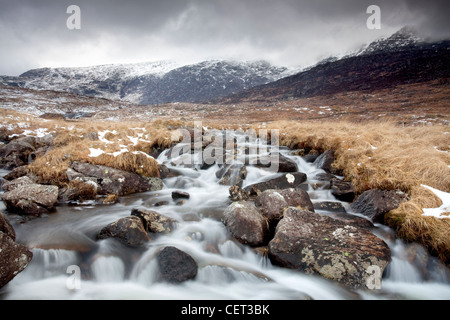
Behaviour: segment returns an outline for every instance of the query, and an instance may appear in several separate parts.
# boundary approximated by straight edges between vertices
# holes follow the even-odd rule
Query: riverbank
[[[180,121],[155,121],[151,123],[80,120],[72,121],[42,119],[14,113],[3,117],[11,121],[3,123],[5,147],[23,142],[31,146],[23,156],[17,148],[17,157],[9,157],[7,161],[22,161],[9,180],[26,176],[33,179],[33,184],[58,186],[58,202],[55,206],[56,215],[50,211],[43,216],[60,224],[61,213],[69,209],[70,221],[78,225],[82,235],[75,236],[90,248],[103,247],[101,255],[116,256],[109,240],[92,243],[92,238],[109,226],[102,234],[114,234],[119,222],[135,222],[135,218],[129,216],[135,207],[154,208],[182,225],[175,232],[175,244],[194,256],[196,261],[203,261],[206,244],[208,258],[211,250],[236,256],[235,244],[251,263],[266,264],[267,258],[254,257],[255,252],[234,242],[238,237],[230,238],[220,220],[230,201],[225,171],[221,172],[218,163],[205,161],[190,163],[197,151],[204,155],[210,145],[218,142],[226,155],[242,154],[250,156],[254,150],[251,146],[238,147],[242,132],[248,131],[248,126],[230,135],[231,149],[228,154],[223,142],[205,133],[213,131],[213,124],[207,123],[194,129],[193,124]],[[410,214],[410,205],[420,210],[438,207],[442,204],[430,189],[420,187],[424,184],[448,193],[448,150],[445,145],[446,127],[403,128],[391,123],[377,122],[362,124],[343,122],[286,122],[252,125],[256,132],[280,132],[279,144],[290,148],[283,151],[276,165],[293,174],[286,176],[288,184],[297,180],[297,171],[308,173],[309,180],[303,186],[322,211],[329,212],[335,210],[327,201],[344,204],[339,209],[361,213],[352,206],[367,191],[375,190],[403,192],[408,200],[400,202],[394,209],[383,212],[381,223],[388,223],[395,218],[394,228],[400,236],[407,230],[422,232],[419,237],[405,239],[424,244],[431,253],[446,261],[448,250],[448,223],[444,211],[441,219],[434,217],[424,217],[419,213],[402,221],[395,214]],[[244,187],[262,183],[266,185],[269,178],[280,179],[276,175],[271,177],[265,173],[270,165],[264,164],[259,153],[255,162],[245,170],[237,169],[237,183]],[[58,250],[55,254],[66,252],[71,261],[78,263],[75,252],[47,243],[35,244],[33,251],[43,260],[50,252],[45,250]],[[142,178],[137,185],[150,179],[161,179],[162,185],[156,189],[136,191],[126,185],[125,181],[133,181],[129,173]],[[151,242],[145,261],[150,261],[162,244],[174,243],[173,234]],[[22,240],[29,225],[34,225],[40,218],[28,220],[17,214],[15,225]],[[93,210],[101,221],[82,215],[95,224],[88,227],[89,222],[74,220],[73,212]],[[198,240],[202,243],[200,252],[185,243],[187,230],[191,230],[195,221],[199,222],[194,229],[202,231],[189,232],[189,241]],[[394,252],[392,265],[386,271],[392,273],[398,265],[396,249],[398,244],[395,240],[389,247]],[[182,147],[177,154],[169,148],[188,138],[187,154]],[[267,279],[272,270],[258,269],[254,275]],[[259,192],[254,187],[243,193],[238,190],[237,197],[253,196],[247,192]],[[222,235],[220,241],[206,231],[205,226]],[[406,229],[414,218],[422,229]],[[340,252],[340,258],[354,258],[350,250]],[[205,282],[205,265],[200,262],[198,271]],[[233,241],[232,252],[222,246],[227,241]],[[438,227],[426,226],[420,219],[431,221]],[[215,245],[215,249],[203,242],[206,236]],[[260,205],[258,210],[268,212],[274,209]],[[342,242],[344,234],[338,231],[336,241]],[[118,268],[136,270],[136,266],[125,265]],[[269,240],[278,241],[273,229]],[[130,205],[123,205],[131,198],[138,201]],[[260,245],[268,245],[265,234]],[[227,137],[225,131],[216,131],[220,136]],[[325,235],[320,240],[329,242],[330,237]],[[105,211],[118,212],[104,217]],[[83,255],[82,263],[92,262]],[[389,237],[382,236],[383,240],[390,243]],[[255,204],[267,202],[253,199]],[[135,259],[142,259],[126,250]],[[148,241],[143,228],[144,243]],[[196,134],[200,136],[201,141],[195,141]],[[416,260],[423,253],[415,253]],[[129,279],[122,274],[119,279]],[[417,150],[424,150],[422,157]],[[272,244],[272,256],[276,252]],[[424,162],[429,165],[422,170]],[[140,269],[148,268],[143,264]]]

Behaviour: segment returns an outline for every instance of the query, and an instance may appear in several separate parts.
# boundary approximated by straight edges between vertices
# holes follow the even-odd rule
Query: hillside
[[[335,95],[346,92],[370,92],[392,88],[402,85],[424,83],[438,80],[440,85],[448,87],[450,76],[450,41],[444,41],[436,43],[429,43],[421,42],[402,31],[384,40],[378,40],[356,54],[334,61],[327,60],[303,72],[290,76],[269,84],[256,87],[231,96],[221,102],[235,103],[245,101],[281,100]]]

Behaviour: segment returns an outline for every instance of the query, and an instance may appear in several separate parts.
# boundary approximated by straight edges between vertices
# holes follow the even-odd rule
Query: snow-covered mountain
[[[371,43],[354,54],[352,55],[363,55],[370,54],[378,52],[390,52],[395,51],[402,50],[409,46],[414,46],[425,41],[423,38],[419,37],[416,31],[410,27],[404,27],[389,37],[379,39]]]
[[[226,96],[239,91],[277,80],[289,74],[287,69],[283,67],[275,67],[264,61],[253,62],[209,61],[183,66],[172,61],[160,61],[147,63],[108,65],[80,68],[50,68],[34,69],[26,72],[18,77],[0,76],[0,83],[25,88],[39,90],[52,90],[115,100],[119,100],[141,104],[156,104],[174,102],[200,102]]]
[[[432,82],[447,84],[450,77],[450,41],[428,42],[421,39],[409,28],[403,28],[389,37],[377,40],[366,46],[359,51],[341,58],[328,58],[311,67],[306,69],[299,73],[268,84],[255,87],[230,96],[221,102],[238,103],[244,101],[258,101],[262,99],[268,99],[279,100],[284,99],[307,98],[317,96],[329,96],[344,92],[368,92],[412,84]]]

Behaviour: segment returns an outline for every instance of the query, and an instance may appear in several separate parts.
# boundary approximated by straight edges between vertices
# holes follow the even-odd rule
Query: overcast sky
[[[0,75],[18,75],[32,68],[47,67],[71,67],[118,63],[128,63],[163,60],[174,60],[183,63],[192,63],[209,59],[266,60],[272,63],[289,67],[298,67],[310,65],[328,56],[344,54],[380,37],[389,35],[406,25],[414,26],[423,36],[439,39],[450,37],[450,0],[442,0],[271,0],[130,0],[126,1],[110,0],[0,0]],[[65,12],[69,5],[78,5],[81,10],[81,30],[69,30],[65,24],[70,15]],[[365,12],[370,5],[378,5],[381,9],[381,30],[368,30],[366,23],[370,15]]]

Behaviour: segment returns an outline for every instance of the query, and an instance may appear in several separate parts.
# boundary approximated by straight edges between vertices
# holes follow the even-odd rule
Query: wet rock
[[[269,230],[269,225],[267,219],[261,214],[253,203],[248,201],[233,202],[225,211],[222,220],[222,221],[234,237],[241,243],[253,246],[258,246],[264,243]]]
[[[314,178],[315,180],[322,181],[330,181],[334,178],[336,177],[332,174],[328,173],[318,173]]]
[[[45,153],[52,143],[54,139],[53,135],[50,134],[40,138],[29,136],[20,138],[13,140],[7,144],[0,147],[0,167],[8,169],[14,169],[14,168],[27,165],[34,160],[37,155],[40,155]]]
[[[360,228],[330,217],[291,207],[286,210],[284,217],[277,226],[275,236],[269,244],[269,257],[274,264],[284,267],[299,270],[311,274],[318,274],[328,279],[336,281],[353,288],[364,288],[375,275],[380,282],[383,271],[390,261],[390,251],[388,246],[366,228]],[[370,268],[375,268],[380,271],[377,275],[370,274]]]
[[[73,173],[72,179],[81,179],[84,181],[90,180],[96,182],[100,187],[98,191],[99,194],[113,194],[121,196],[149,191],[157,191],[163,188],[162,180],[159,178],[149,178],[141,176],[137,174],[116,169],[104,166],[78,162],[74,162],[71,167],[76,173]],[[75,177],[77,173],[83,175],[81,176]]]
[[[345,213],[346,213],[345,207],[340,202],[322,201],[323,202],[318,202],[314,203],[314,208],[317,210],[321,210],[330,212]]]
[[[140,218],[143,224],[144,228],[147,232],[158,233],[163,233],[167,234],[172,231],[176,223],[174,219],[164,216],[155,211],[148,210],[142,209],[133,209],[130,216],[136,216]]]
[[[36,150],[35,143],[35,139],[32,137],[26,137],[17,139],[10,142],[6,145],[0,147],[0,167],[7,169],[12,169],[16,167],[27,165],[29,162],[29,155]]]
[[[163,179],[177,177],[181,175],[182,174],[178,171],[173,169],[168,168],[166,165],[162,164],[160,165],[159,166],[159,174],[162,180]]]
[[[3,191],[7,192],[16,189],[16,188],[21,186],[30,185],[34,183],[29,177],[25,176],[13,180],[4,182],[3,186],[2,187]]]
[[[335,155],[333,150],[328,150],[323,153],[319,156],[317,157],[313,163],[317,168],[322,169],[329,173],[332,173],[332,165],[335,160],[334,154]]]
[[[6,175],[4,177],[5,180],[11,181],[19,178],[24,176],[28,176],[31,179],[29,174],[27,166],[22,166],[14,168],[11,172],[10,172]],[[33,178],[32,180],[34,181]]]
[[[248,195],[258,195],[264,191],[272,189],[275,190],[279,190],[291,188],[299,188],[301,184],[307,180],[307,177],[305,173],[297,172],[295,173],[289,173],[276,178],[272,179],[268,181],[259,183],[245,187],[244,190],[250,194]]]
[[[369,220],[365,218],[357,216],[350,214],[338,212],[329,212],[325,214],[334,219],[342,221],[347,224],[350,225],[362,228],[365,228],[370,229],[374,227],[374,224]]]
[[[336,178],[331,179],[331,191],[332,195],[336,197],[338,200],[346,202],[351,202],[353,201],[355,197],[355,192],[354,187],[351,182],[346,182]]]
[[[172,193],[172,198],[173,200],[186,199],[190,199],[190,194],[186,192],[179,191],[175,191],[173,192]]]
[[[249,195],[247,191],[243,190],[242,188],[237,185],[234,185],[229,188],[229,192],[231,201],[240,201],[247,200],[249,199]]]
[[[9,236],[14,242],[16,238],[16,237],[14,228],[12,226],[7,218],[4,214],[0,212],[0,232],[2,232],[7,236]]]
[[[20,244],[14,242],[14,239],[9,236],[4,232],[0,231],[0,288],[2,288],[27,267],[32,258],[33,254],[24,246]]]
[[[157,256],[159,271],[159,279],[167,282],[176,284],[191,280],[195,278],[198,272],[198,266],[196,261],[188,254],[174,247],[166,247],[159,252]]]
[[[297,207],[314,212],[314,207],[307,192],[301,189],[297,189],[289,188],[291,189],[279,190],[267,190],[261,193],[255,200],[255,204],[262,214],[272,224],[273,222],[277,223],[283,216],[285,210],[289,207]]]
[[[401,191],[375,190],[370,190],[365,192],[360,196],[358,197],[356,201],[351,204],[351,208],[356,212],[360,213],[366,216],[375,222],[384,222],[384,218],[385,214],[399,207],[402,202],[407,200],[407,194]]]
[[[219,182],[219,184],[228,186],[237,185],[242,188],[242,185],[247,176],[247,169],[245,165],[237,164],[233,164],[231,165],[225,166],[215,174],[222,179]],[[224,170],[226,172],[225,173],[221,175],[221,174]]]
[[[298,167],[296,162],[283,155],[278,153],[275,153],[268,156],[261,156],[257,158],[256,165],[258,167],[265,168],[269,168],[275,172],[293,173],[298,171]]]
[[[42,214],[46,214],[53,210],[58,200],[58,186],[50,186],[26,183],[18,185],[12,190],[5,193],[1,196],[9,211],[18,212],[19,214],[34,215],[38,216]]]
[[[320,155],[318,151],[314,150],[311,150],[310,152],[302,157],[304,161],[308,162],[309,163],[314,163],[319,156]]]
[[[157,202],[153,205],[156,207],[159,207],[168,205],[169,203],[169,201],[163,201],[165,200]]]
[[[58,197],[59,201],[66,202],[75,201],[79,201],[81,202],[91,200],[95,200],[97,196],[97,192],[99,187],[95,182],[87,181],[86,182],[78,180],[72,180],[64,187],[60,189]]]
[[[101,230],[97,236],[97,239],[101,240],[111,238],[115,238],[124,244],[131,247],[138,247],[149,241],[150,239],[148,235],[140,218],[136,216],[132,216],[128,217],[122,218],[117,221],[110,224]]]

